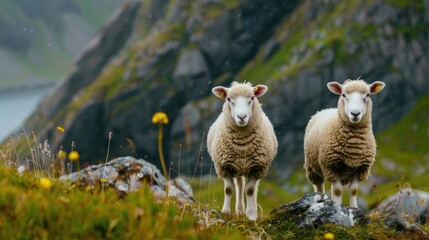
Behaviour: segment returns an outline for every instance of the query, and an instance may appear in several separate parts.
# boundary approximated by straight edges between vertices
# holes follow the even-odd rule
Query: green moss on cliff
[[[400,8],[409,8],[422,9],[425,7],[424,2],[423,0],[385,0],[385,2],[395,7]]]
[[[236,79],[246,79],[256,83],[262,83],[268,80],[275,81],[281,79],[288,79],[294,81],[299,73],[311,69],[315,69],[326,64],[334,64],[338,66],[348,65],[359,57],[360,53],[357,49],[373,45],[377,41],[383,38],[387,39],[402,36],[408,41],[418,37],[421,32],[428,30],[428,26],[422,23],[404,24],[402,20],[387,20],[379,23],[373,21],[368,17],[363,23],[361,18],[365,16],[364,12],[356,12],[356,9],[366,9],[375,3],[371,1],[357,1],[340,1],[335,4],[324,4],[322,13],[312,17],[311,3],[305,2],[295,10],[293,14],[282,23],[277,29],[274,37],[261,48],[253,60],[249,61],[239,73]],[[419,13],[423,10],[419,6],[422,1],[398,1],[390,1],[397,7],[409,7],[407,14]],[[277,44],[275,51],[270,55],[266,53],[273,42]],[[399,70],[386,66],[385,70]]]
[[[429,110],[429,94],[421,97],[417,104],[411,112],[398,122],[377,136],[378,151],[376,164],[373,170],[378,175],[388,178],[397,178],[402,176],[405,181],[412,183],[412,186],[416,187],[422,190],[429,191],[429,187],[423,179],[429,180],[426,173],[429,169],[429,150],[426,143],[429,141]]]
[[[214,19],[224,14],[228,11],[232,9],[237,8],[239,4],[238,0],[227,1],[229,0],[224,0],[222,1],[216,2],[212,2],[208,4],[202,4],[202,6],[198,13],[199,14],[207,21],[208,20]]]

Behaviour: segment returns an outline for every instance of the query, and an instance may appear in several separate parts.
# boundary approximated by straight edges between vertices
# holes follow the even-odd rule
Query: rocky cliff
[[[383,130],[406,114],[414,105],[418,98],[429,91],[429,80],[425,77],[428,73],[429,1],[341,1],[337,0],[321,1],[310,0],[300,1],[251,0],[217,1],[213,0],[197,1],[188,0],[170,1],[152,0],[126,6],[121,13],[122,27],[107,25],[103,30],[119,44],[110,45],[104,41],[93,40],[76,64],[73,71],[25,124],[26,128],[37,130],[40,140],[48,139],[55,149],[61,145],[68,151],[73,140],[84,161],[95,163],[106,158],[109,132],[113,134],[110,145],[110,158],[131,154],[157,162],[157,127],[151,124],[152,114],[157,111],[167,112],[171,122],[164,129],[164,145],[167,160],[176,164],[180,158],[181,173],[192,173],[196,160],[202,156],[204,168],[208,171],[210,162],[205,150],[205,133],[220,111],[222,102],[211,95],[210,90],[215,85],[229,85],[232,80],[268,84],[269,92],[261,100],[264,110],[274,124],[280,147],[274,163],[285,177],[295,164],[301,164],[303,131],[310,116],[322,108],[335,106],[337,99],[325,87],[327,82],[360,77],[370,82],[377,80],[386,82],[387,87],[381,94],[374,96],[374,128],[376,132]],[[61,136],[54,133],[57,124],[67,129]],[[127,45],[123,45],[133,28],[132,41]]]

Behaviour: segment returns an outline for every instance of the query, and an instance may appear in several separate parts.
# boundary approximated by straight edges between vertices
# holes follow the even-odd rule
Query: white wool
[[[262,96],[267,91],[267,87],[263,85],[259,85],[254,87],[249,83],[238,83],[234,82],[229,89],[221,86],[213,88],[213,93],[218,97],[225,100],[222,112],[210,128],[207,137],[207,145],[208,151],[214,163],[217,175],[224,180],[225,188],[225,199],[222,211],[229,211],[231,202],[232,188],[236,187],[236,212],[244,212],[244,192],[246,192],[247,202],[246,214],[249,219],[254,220],[257,218],[257,202],[256,197],[259,180],[267,174],[269,167],[277,152],[278,143],[274,131],[273,126],[263,111],[257,97]],[[244,177],[247,177],[247,182],[244,186]]]
[[[310,120],[306,128],[304,139],[305,167],[308,179],[315,186],[315,190],[324,193],[324,181],[327,180],[332,183],[331,194],[331,198],[341,204],[342,189],[342,185],[350,184],[351,204],[352,207],[357,207],[356,196],[358,188],[358,181],[367,180],[369,176],[372,165],[375,160],[376,148],[375,139],[372,130],[371,114],[372,106],[370,95],[380,92],[384,88],[384,83],[380,82],[375,82],[369,85],[362,80],[347,80],[343,85],[335,82],[328,83],[328,87],[331,92],[339,95],[338,108],[332,108],[323,110],[316,113]]]

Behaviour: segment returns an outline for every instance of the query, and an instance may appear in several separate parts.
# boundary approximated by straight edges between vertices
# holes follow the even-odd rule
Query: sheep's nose
[[[237,117],[243,121],[247,116],[247,114],[243,113],[242,114],[238,114]]]
[[[353,112],[352,110],[351,114],[355,117],[353,118],[357,118],[360,114],[360,112],[356,111],[358,112]]]

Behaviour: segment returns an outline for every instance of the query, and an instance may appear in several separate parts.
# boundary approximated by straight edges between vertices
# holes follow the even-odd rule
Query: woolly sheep
[[[222,211],[229,213],[232,193],[236,187],[236,204],[235,209],[237,213],[244,213],[244,190],[246,191],[247,203],[246,214],[249,219],[254,220],[257,218],[257,191],[259,182],[267,173],[270,164],[277,153],[277,149],[278,143],[271,123],[263,111],[257,98],[265,94],[268,88],[264,85],[258,85],[254,87],[249,83],[241,83],[233,82],[230,88],[219,86],[212,89],[213,94],[222,99],[226,99],[223,108],[222,112],[210,128],[207,139],[207,145],[208,151],[214,163],[217,175],[224,180],[224,192],[225,196]],[[248,177],[246,184],[244,177]]]
[[[358,190],[358,182],[363,181],[368,179],[372,165],[375,159],[376,151],[376,144],[372,129],[372,121],[371,117],[372,103],[370,96],[379,92],[384,88],[385,84],[379,81],[369,84],[359,78],[356,80],[347,80],[342,84],[335,82],[329,82],[327,86],[331,92],[340,95],[338,102],[338,108],[327,109],[317,112],[310,120],[305,131],[304,144],[305,162],[304,166],[308,179],[313,185],[316,192],[325,193],[324,180],[327,180],[332,183],[331,190],[331,198],[341,205],[342,199],[342,185],[349,184],[350,207],[357,207],[357,202],[356,198]]]

